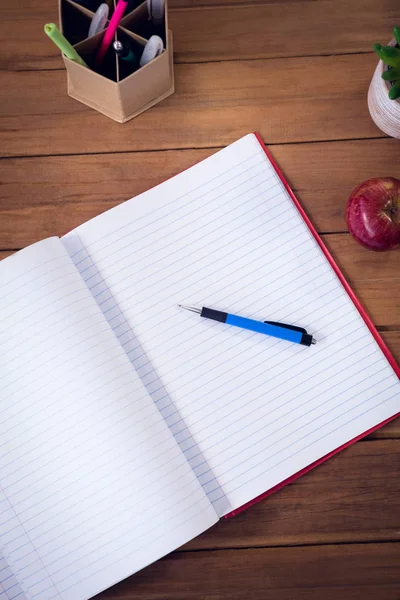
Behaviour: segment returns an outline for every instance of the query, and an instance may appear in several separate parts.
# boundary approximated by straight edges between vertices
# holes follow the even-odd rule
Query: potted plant
[[[395,138],[400,139],[400,35],[400,27],[393,27],[395,38],[390,42],[388,46],[374,45],[374,49],[380,60],[377,66],[369,88],[368,97],[368,105],[371,116],[377,126],[385,133]]]

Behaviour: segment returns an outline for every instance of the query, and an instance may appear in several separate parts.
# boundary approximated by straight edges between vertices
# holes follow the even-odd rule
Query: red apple
[[[400,180],[392,177],[371,178],[359,185],[352,193],[348,201],[346,215],[349,231],[358,242],[369,249],[377,251],[393,250],[400,247]]]

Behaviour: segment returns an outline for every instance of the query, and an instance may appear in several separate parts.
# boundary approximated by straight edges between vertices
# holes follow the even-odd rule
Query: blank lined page
[[[83,600],[110,586],[191,539],[216,521],[216,514],[170,432],[60,241],[53,237],[0,262],[0,529],[3,551],[0,557],[0,597],[6,599]]]
[[[165,420],[172,429],[182,418],[196,444],[183,428],[174,432],[212,502],[223,493],[235,509],[350,440],[400,411],[400,385],[396,376],[293,203],[254,135],[250,135],[169,181],[78,228],[80,240],[139,342],[130,352],[133,363],[156,403],[167,393],[174,401]],[[309,348],[216,323],[179,309],[178,303],[208,307],[260,320],[273,320],[305,327],[319,342]],[[96,295],[96,282],[88,278],[87,284]],[[77,253],[72,259],[78,263],[82,255]]]

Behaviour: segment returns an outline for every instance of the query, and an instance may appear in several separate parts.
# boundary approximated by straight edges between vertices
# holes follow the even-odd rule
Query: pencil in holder
[[[120,41],[129,51],[128,60],[119,56],[111,43],[100,65],[96,64],[96,57],[109,21],[104,24],[104,28],[93,36],[88,37],[89,27],[95,13],[103,0],[59,0],[60,27],[64,35],[87,64],[87,68],[63,55],[67,75],[68,95],[120,123],[128,121],[166,98],[174,92],[173,52],[172,34],[168,29],[168,15],[166,2],[164,18],[153,23],[148,12],[149,3],[136,0],[129,0],[128,8],[115,33],[113,42]],[[155,58],[143,66],[139,63],[149,39],[155,35],[161,38],[163,48]],[[116,7],[116,0],[106,0],[109,4],[109,19]]]

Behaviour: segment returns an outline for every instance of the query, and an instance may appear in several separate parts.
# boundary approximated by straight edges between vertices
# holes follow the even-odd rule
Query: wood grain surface
[[[386,137],[370,119],[365,95],[377,61],[371,50],[373,42],[386,43],[391,37],[391,27],[400,23],[398,0],[169,0],[169,21],[174,35],[176,94],[129,123],[119,125],[68,97],[62,59],[43,33],[43,23],[57,21],[57,0],[5,0],[0,25],[0,260],[46,236],[60,236],[81,223],[146,190],[208,156],[251,130],[260,132],[329,249],[372,318],[396,359],[400,361],[400,252],[372,253],[356,244],[346,229],[345,208],[350,191],[366,178],[389,175],[400,178],[400,142]],[[294,483],[232,519],[225,519],[178,551],[98,596],[107,600],[400,600],[400,419],[396,420],[326,462]]]
[[[0,142],[3,153],[7,156],[57,155],[209,147],[219,147],[230,143],[246,133],[258,130],[268,144],[361,138],[380,138],[384,136],[369,117],[366,99],[366,91],[376,62],[375,57],[369,54],[268,59],[175,65],[176,90],[175,94],[140,117],[122,125],[104,117],[67,96],[65,71],[3,71],[2,76],[2,93],[0,99]]]
[[[385,41],[392,26],[397,4],[395,0],[385,0],[378,3],[374,0],[353,0],[350,13],[348,0],[296,0],[272,1],[258,0],[240,2],[229,0],[213,1],[169,0],[170,12],[169,25],[174,34],[175,63],[246,59],[370,52],[373,41]],[[56,48],[48,41],[43,38],[43,26],[45,22],[57,21],[58,16],[57,3],[44,0],[28,3],[24,0],[9,2],[0,24],[2,51],[0,58],[0,68],[6,70],[62,69],[63,63]],[[15,36],[15,24],[18,20],[19,36]],[[25,52],[28,46],[31,52]],[[24,44],[19,43],[24,38]]]
[[[196,600],[200,598],[207,600],[264,600],[272,598],[278,600],[393,600],[399,599],[400,576],[398,567],[400,559],[400,545],[393,543],[380,544],[376,543],[294,548],[280,548],[236,549],[190,553],[176,553],[158,562],[97,597],[109,600],[136,600],[141,597],[150,600]]]
[[[400,462],[400,450],[398,440],[363,441],[343,451],[323,465],[306,474],[296,482],[271,495],[268,500],[252,507],[252,520],[244,511],[234,518],[224,519],[211,529],[185,546],[185,550],[228,548],[242,548],[252,546],[268,546],[326,544],[345,542],[400,541],[400,534],[394,514],[400,514],[400,480],[393,482],[388,493],[385,487],[387,474],[396,470]]]
[[[45,235],[62,234],[83,222],[129,198],[137,195],[169,178],[214,153],[217,149],[174,151],[83,155],[75,156],[5,159],[1,164],[0,209],[0,248],[19,248],[39,239]],[[348,196],[360,181],[389,173],[400,178],[399,144],[394,139],[377,139],[367,141],[351,141],[277,145],[272,147],[272,152],[319,232],[346,232],[345,209]],[[382,265],[395,263],[395,256],[377,258],[377,254],[365,253],[364,267],[376,276],[375,259]]]

